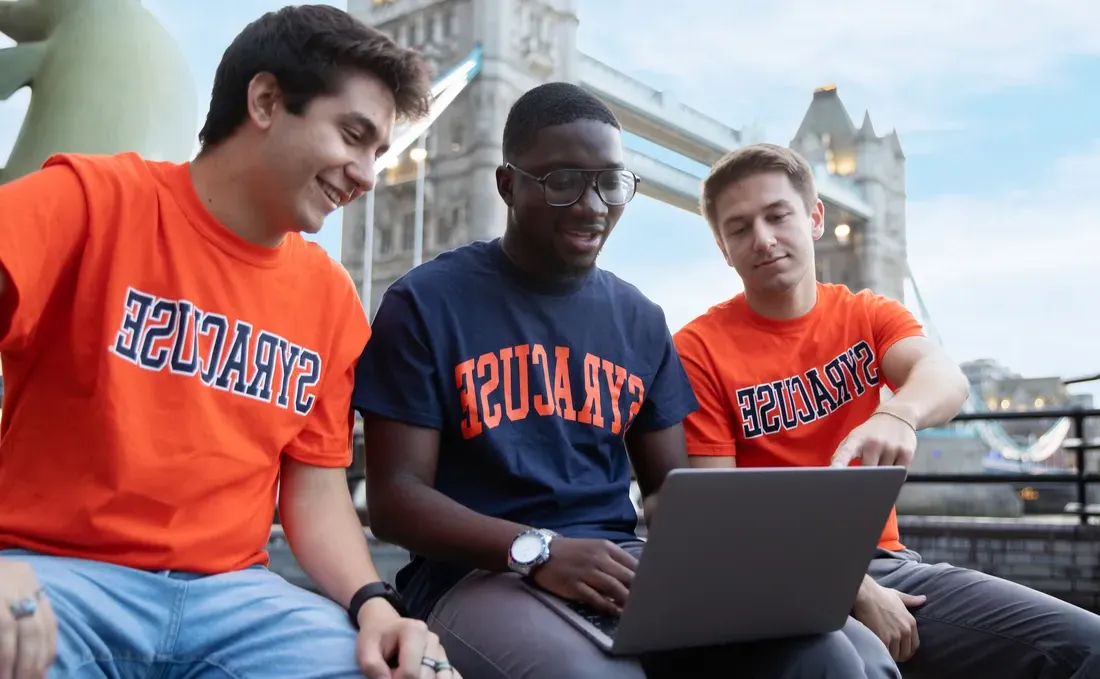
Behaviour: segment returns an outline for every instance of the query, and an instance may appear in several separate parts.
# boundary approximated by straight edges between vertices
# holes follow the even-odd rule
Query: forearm
[[[664,429],[643,431],[632,430],[626,434],[627,448],[642,497],[642,513],[645,524],[649,526],[657,510],[659,502],[659,492],[666,478],[673,470],[689,467],[689,463],[682,424],[677,424]]]
[[[284,484],[281,490],[280,505],[280,518],[293,554],[304,572],[328,596],[345,608],[356,591],[366,584],[379,581],[380,577],[373,563],[365,534],[346,487],[340,492],[310,492]],[[342,478],[344,470],[336,470]]]
[[[372,486],[368,491],[372,529],[377,537],[400,546],[416,554],[432,560],[459,564],[476,569],[498,572],[506,571],[509,548],[516,535],[531,527],[478,514],[419,481],[389,482],[383,487]]]
[[[951,421],[959,412],[969,395],[969,382],[955,363],[942,357],[929,356],[917,361],[904,383],[892,397],[880,406],[878,410],[889,412],[905,419],[917,429],[939,426]]]
[[[878,586],[877,582],[872,577],[870,574],[865,574],[856,597],[856,604],[857,606],[869,596]]]

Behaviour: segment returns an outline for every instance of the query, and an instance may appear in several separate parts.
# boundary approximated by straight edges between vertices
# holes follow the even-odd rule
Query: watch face
[[[524,534],[517,537],[513,543],[511,549],[512,559],[519,564],[527,564],[536,561],[543,552],[543,540],[540,535],[532,534]]]

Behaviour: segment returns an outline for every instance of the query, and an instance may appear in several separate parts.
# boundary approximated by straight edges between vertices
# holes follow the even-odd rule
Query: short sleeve
[[[907,338],[924,336],[923,328],[910,311],[898,301],[883,296],[868,293],[868,302],[876,355],[882,357],[897,342]]]
[[[685,419],[685,437],[689,456],[731,456],[736,454],[736,433],[734,427],[735,420],[717,372],[703,337],[693,328],[689,327],[679,331],[674,338],[676,346],[699,405],[698,409]]]
[[[76,172],[70,165],[55,160],[42,169],[0,187],[0,264],[8,276],[0,313],[0,352],[17,353],[31,343],[40,320],[65,281],[74,278],[88,235],[89,212],[85,186]]]
[[[682,423],[685,417],[699,407],[691,386],[666,325],[662,313],[660,319],[661,336],[660,357],[657,369],[647,390],[645,399],[634,421],[631,425],[632,429],[643,431],[657,431]]]
[[[440,390],[439,376],[426,324],[411,291],[400,280],[385,293],[372,325],[372,335],[358,363],[352,405],[359,412],[426,428],[443,429],[444,407]]]
[[[321,467],[348,467],[352,461],[352,437],[353,413],[349,406],[355,381],[356,363],[371,334],[362,305],[351,281],[347,278],[344,302],[338,306],[341,312],[334,317],[341,319],[328,360],[328,365],[324,367],[320,392],[306,420],[305,426],[284,450],[285,454],[301,462]]]

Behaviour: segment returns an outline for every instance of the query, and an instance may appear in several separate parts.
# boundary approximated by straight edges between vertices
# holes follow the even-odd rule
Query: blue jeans
[[[356,657],[356,632],[343,609],[327,599],[296,587],[262,567],[212,576],[173,572],[149,572],[93,561],[39,555],[20,550],[2,550],[0,556],[28,563],[45,589],[59,622],[58,656],[48,675],[49,679],[282,679],[362,678]]]

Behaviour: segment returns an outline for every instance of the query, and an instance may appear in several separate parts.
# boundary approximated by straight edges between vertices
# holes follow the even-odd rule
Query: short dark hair
[[[534,143],[537,133],[547,127],[571,123],[580,120],[590,120],[605,123],[621,130],[621,125],[611,110],[599,98],[576,85],[563,82],[551,82],[536,87],[523,94],[511,107],[505,124],[503,136],[503,151],[506,161],[528,150]]]
[[[366,25],[343,10],[327,5],[287,6],[266,14],[249,24],[233,41],[224,53],[216,72],[208,115],[198,137],[204,148],[219,144],[234,133],[247,116],[247,92],[249,84],[258,73],[272,73],[283,92],[287,111],[300,115],[315,97],[338,92],[347,73],[357,71],[371,74],[382,80],[394,94],[398,117],[405,119],[419,119],[429,112],[431,100],[428,66],[417,52],[399,46],[383,33]]]

